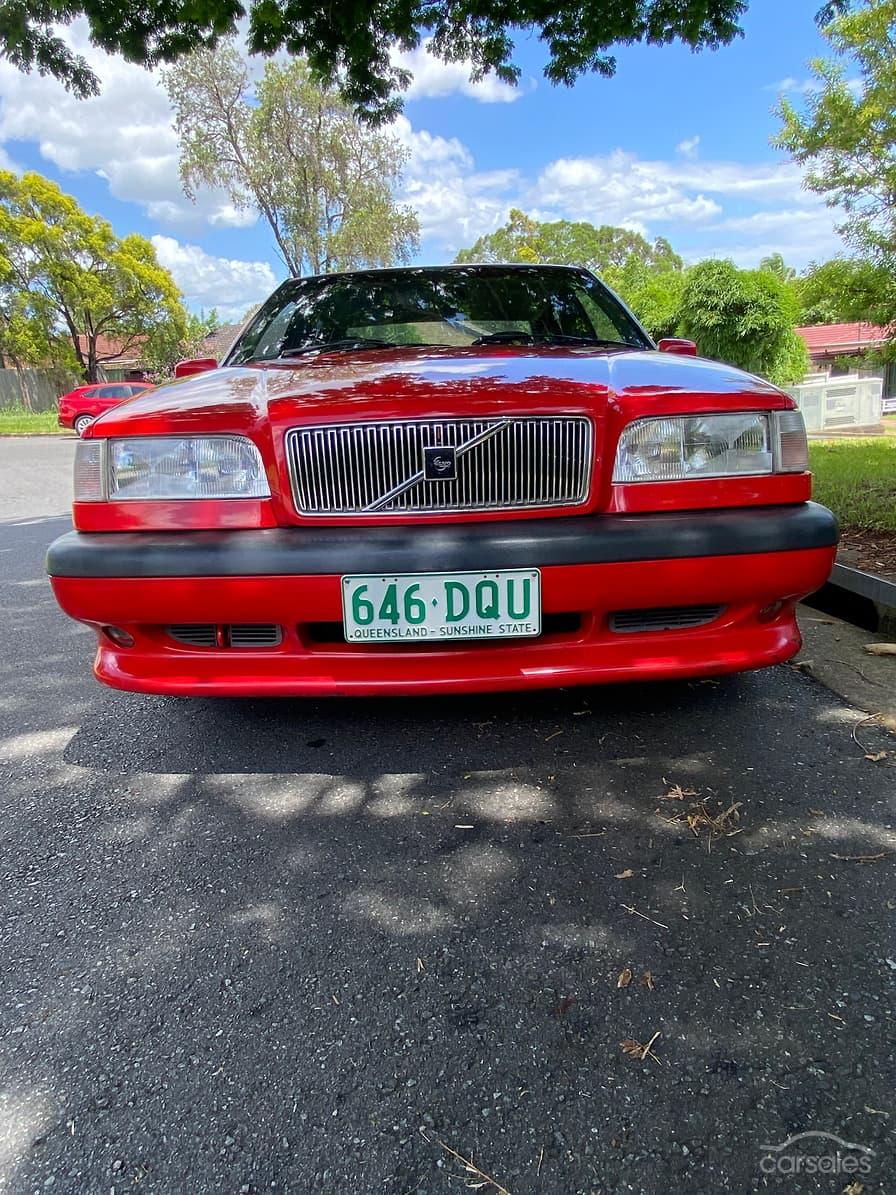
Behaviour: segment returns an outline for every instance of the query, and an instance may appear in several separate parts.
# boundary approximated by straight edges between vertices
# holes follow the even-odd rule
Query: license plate
[[[492,572],[454,572],[399,575],[365,575],[343,576],[341,585],[345,639],[350,642],[421,641],[467,639],[532,637],[541,634],[540,571],[527,569]]]

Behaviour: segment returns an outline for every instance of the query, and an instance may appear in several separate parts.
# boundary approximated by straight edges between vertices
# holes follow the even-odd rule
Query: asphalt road
[[[726,681],[436,701],[178,701],[104,691],[90,678],[91,635],[58,613],[43,574],[44,547],[67,526],[70,441],[0,440],[0,662],[0,807],[3,811],[0,868],[0,1185],[13,1192],[438,1192],[463,1190],[461,1153],[511,1193],[829,1191],[892,1191],[896,1171],[893,996],[896,978],[894,757],[871,763],[851,736],[859,716],[809,677],[787,666]],[[738,834],[714,836],[675,820],[701,798],[710,812],[739,804]],[[839,1174],[808,1174],[836,1145],[810,1137],[775,1154],[764,1148],[806,1131],[830,1133],[873,1152],[845,1149]],[[869,749],[894,751],[885,733],[865,724],[856,732]],[[652,1056],[627,1055],[621,1042],[650,1043]],[[676,783],[700,797],[661,799]]]

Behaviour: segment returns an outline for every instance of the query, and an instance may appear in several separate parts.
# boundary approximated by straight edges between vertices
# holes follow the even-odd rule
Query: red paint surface
[[[578,613],[583,617],[580,629],[529,640],[393,646],[311,642],[309,624],[341,622],[340,576],[241,578],[88,579],[52,578],[59,605],[72,617],[93,625],[99,633],[95,675],[110,686],[138,691],[184,695],[312,695],[468,692],[709,675],[761,667],[789,658],[800,648],[793,603],[827,580],[835,548],[793,552],[668,561],[547,567],[542,570],[543,613]],[[171,641],[163,628],[170,623],[275,623],[285,630],[281,646],[264,650],[190,648]],[[609,629],[608,614],[618,610],[708,603],[725,605],[725,614],[707,627],[681,631],[616,634]],[[100,631],[102,624],[125,627],[136,639],[133,649],[117,649]],[[759,611],[776,600],[785,603],[772,622],[760,622]]]
[[[757,477],[614,487],[611,479],[617,443],[622,430],[634,417],[793,408],[793,401],[770,384],[719,363],[650,351],[596,352],[590,349],[504,346],[459,349],[406,347],[395,351],[324,355],[295,364],[220,369],[169,384],[108,413],[88,430],[90,438],[135,435],[242,434],[255,441],[265,462],[272,497],[264,503],[247,503],[241,515],[231,503],[79,503],[74,512],[76,527],[85,530],[188,529],[302,524],[346,526],[346,519],[299,516],[293,505],[284,449],[284,435],[291,427],[368,420],[493,417],[509,415],[583,414],[594,421],[594,467],[591,498],[584,506],[550,509],[544,518],[601,511],[689,509],[802,501],[809,497],[809,475]],[[533,517],[533,510],[445,515],[381,514],[352,517],[356,524],[495,521]]]
[[[591,513],[701,509],[799,503],[810,497],[810,474],[613,486],[612,474],[618,438],[635,417],[793,408],[793,400],[766,382],[717,363],[655,351],[497,346],[468,348],[421,348],[320,355],[300,362],[214,370],[162,386],[105,414],[88,430],[88,437],[237,434],[253,439],[265,463],[271,496],[263,500],[79,503],[74,508],[75,526],[86,531],[189,530],[307,525],[342,527],[407,523],[494,521]],[[396,694],[514,689],[721,673],[759,667],[789,658],[800,646],[793,604],[826,581],[834,557],[834,547],[794,552],[665,561],[545,567],[542,571],[543,612],[580,615],[580,629],[514,641],[453,641],[449,644],[351,645],[338,641],[314,641],[310,623],[341,624],[340,576],[77,579],[51,578],[61,608],[97,629],[96,676],[111,686],[154,693],[228,695]],[[381,514],[348,518],[302,518],[293,505],[284,450],[284,435],[292,427],[360,421],[560,414],[585,414],[594,422],[594,477],[588,503],[574,508],[446,515]],[[173,623],[274,623],[283,628],[283,644],[267,650],[189,648],[171,639],[164,628]],[[672,632],[615,634],[607,621],[612,611],[695,604],[724,604],[725,614],[708,627]],[[104,625],[122,626],[134,637],[134,648],[117,648],[101,630]],[[784,603],[770,622],[758,616],[772,602]]]

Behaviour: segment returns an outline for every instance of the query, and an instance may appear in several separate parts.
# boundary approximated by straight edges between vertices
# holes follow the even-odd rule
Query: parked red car
[[[74,389],[57,400],[59,424],[64,427],[73,428],[80,437],[97,417],[123,401],[152,388],[151,383],[133,382],[113,382],[88,384]]]
[[[834,558],[838,527],[830,511],[811,502],[804,423],[791,398],[762,379],[696,356],[689,341],[652,341],[622,304],[582,268],[476,266],[358,272],[290,280],[280,287],[243,332],[219,370],[212,361],[183,363],[182,378],[101,417],[77,446],[73,531],[51,545],[47,567],[61,608],[97,631],[96,676],[119,689],[179,695],[400,694],[512,689],[727,673],[786,661],[800,646],[794,604],[826,581]]]

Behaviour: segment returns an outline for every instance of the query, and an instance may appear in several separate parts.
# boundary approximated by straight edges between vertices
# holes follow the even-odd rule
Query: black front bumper
[[[366,527],[300,527],[257,530],[115,533],[69,532],[49,547],[46,570],[51,576],[94,578],[112,577],[279,576],[481,570],[694,558],[781,552],[834,546],[838,536],[837,520],[829,510],[812,502],[796,505],[666,513],[600,515],[484,522]]]

